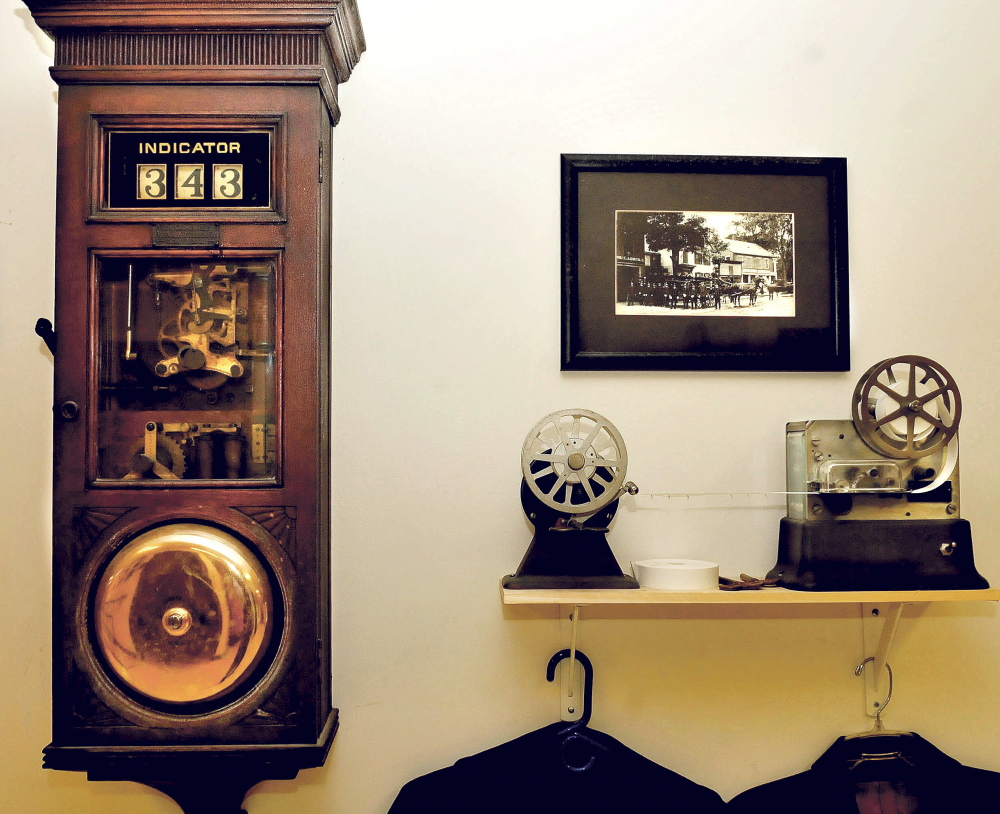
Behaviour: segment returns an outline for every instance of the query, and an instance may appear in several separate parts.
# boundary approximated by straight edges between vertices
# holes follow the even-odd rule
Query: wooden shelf
[[[809,605],[948,602],[977,601],[1000,601],[1000,589],[960,590],[812,592],[774,588],[746,591],[664,591],[645,588],[633,589],[523,589],[515,590],[501,588],[503,605],[568,605],[579,606],[596,605],[613,606],[636,605]]]

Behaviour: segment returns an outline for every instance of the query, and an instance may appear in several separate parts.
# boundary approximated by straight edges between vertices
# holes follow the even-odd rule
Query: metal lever
[[[603,505],[601,509],[588,515],[576,515],[564,520],[563,519],[557,520],[556,525],[549,530],[562,531],[568,529],[574,529],[579,530],[585,528],[585,523],[605,508]],[[611,502],[618,500],[626,493],[635,496],[640,491],[634,482],[628,481],[622,486],[614,497]],[[591,528],[592,531],[605,532],[609,532],[609,528],[606,527],[602,528]]]
[[[36,322],[34,328],[35,332],[44,342],[50,352],[54,357],[56,350],[56,335],[51,321],[45,318],[39,318]]]

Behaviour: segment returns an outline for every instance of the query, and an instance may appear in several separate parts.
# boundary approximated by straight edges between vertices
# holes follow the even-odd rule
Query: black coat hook
[[[575,653],[576,658],[584,668],[584,704],[582,717],[573,724],[581,728],[587,725],[590,719],[592,711],[592,704],[594,673],[592,664],[588,657],[577,649]],[[554,680],[556,667],[561,661],[570,658],[571,653],[570,649],[563,649],[552,656],[547,665],[546,678],[550,682]]]
[[[34,331],[44,342],[49,351],[54,357],[56,346],[56,336],[51,321],[45,318],[39,318],[36,322]]]
[[[608,752],[607,748],[589,735],[591,731],[586,728],[591,717],[592,707],[594,673],[592,663],[586,655],[576,649],[575,656],[584,669],[583,713],[580,719],[559,730],[558,734],[561,739],[560,752],[564,766],[569,770],[575,773],[585,772],[593,766],[600,755]],[[570,658],[571,652],[568,648],[554,654],[547,665],[546,676],[548,681],[554,681],[556,666],[565,659]]]

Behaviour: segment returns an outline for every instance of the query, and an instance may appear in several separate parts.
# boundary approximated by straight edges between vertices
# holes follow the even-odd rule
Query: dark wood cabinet
[[[53,533],[54,595],[53,737],[44,757],[48,768],[86,771],[92,779],[133,779],[169,792],[187,811],[235,811],[250,785],[323,764],[339,723],[330,687],[329,558],[330,421],[329,416],[330,135],[339,117],[337,94],[365,47],[354,1],[292,1],[27,0],[36,21],[56,40],[54,76],[59,89],[55,333]]]

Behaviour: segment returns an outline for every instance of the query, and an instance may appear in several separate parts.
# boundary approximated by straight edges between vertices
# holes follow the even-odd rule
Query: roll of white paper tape
[[[719,579],[719,565],[713,562],[687,559],[651,559],[632,562],[634,576],[641,586],[662,590],[691,591],[718,589]]]

